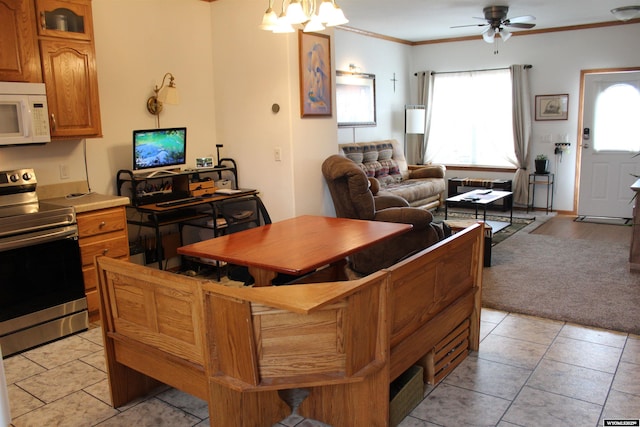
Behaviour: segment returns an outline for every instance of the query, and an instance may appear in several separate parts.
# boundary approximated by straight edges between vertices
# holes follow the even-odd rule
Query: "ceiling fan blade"
[[[512,28],[516,28],[529,29],[535,27],[536,24],[528,23],[509,23],[505,22],[504,25]]]
[[[525,16],[520,16],[507,19],[506,21],[507,21],[513,24],[514,23],[522,23],[531,21],[535,21],[537,19],[533,16],[529,15],[523,15]]]
[[[481,27],[490,25],[487,23],[483,23],[485,24],[475,24],[461,25],[448,27],[451,28],[455,28],[472,27]]]

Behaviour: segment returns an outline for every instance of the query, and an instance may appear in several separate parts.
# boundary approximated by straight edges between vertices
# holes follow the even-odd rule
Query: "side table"
[[[452,233],[458,232],[479,222],[484,222],[484,243],[483,266],[486,267],[491,267],[492,238],[493,234],[492,225],[487,222],[475,219],[460,219],[452,220],[448,219],[444,221],[451,229]]]
[[[537,185],[546,185],[546,202],[545,213],[553,212],[553,205],[554,185],[555,177],[553,173],[543,174],[534,173],[530,173],[528,182],[529,188],[529,192],[531,195],[531,204],[527,204],[527,214],[530,207],[533,212],[535,205],[535,189]]]

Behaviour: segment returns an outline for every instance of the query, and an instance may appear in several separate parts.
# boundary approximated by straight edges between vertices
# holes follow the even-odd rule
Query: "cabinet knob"
[[[99,228],[102,228],[106,226],[106,222],[104,221],[103,221],[99,224]]]
[[[56,121],[55,114],[53,113],[51,114],[52,130],[54,130],[55,131],[57,127],[57,123]]]
[[[42,30],[46,30],[46,22],[45,13],[43,12],[41,12],[40,15],[41,26]]]
[[[108,250],[110,249],[106,248],[104,250],[103,248],[102,254],[104,255],[108,255],[106,254],[110,251]]]

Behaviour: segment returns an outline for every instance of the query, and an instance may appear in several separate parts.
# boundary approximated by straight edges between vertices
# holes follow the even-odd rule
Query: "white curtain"
[[[519,65],[512,65],[510,69],[512,80],[513,134],[514,132],[514,147],[515,159],[508,159],[517,169],[512,183],[513,201],[516,205],[524,206],[528,205],[528,179],[527,166],[529,163],[529,152],[531,133],[531,107],[528,77],[528,70],[531,66]]]
[[[432,161],[427,154],[427,146],[431,121],[433,100],[433,89],[434,77],[432,71],[428,70],[418,73],[418,104],[425,106],[425,129],[423,135],[418,135],[421,139],[418,145],[419,153],[419,159],[420,164],[430,163]]]
[[[431,123],[428,135],[427,158],[436,163],[511,167],[510,158],[515,157],[513,153],[512,96],[512,80],[509,68],[491,70],[479,70],[437,73],[434,77]]]

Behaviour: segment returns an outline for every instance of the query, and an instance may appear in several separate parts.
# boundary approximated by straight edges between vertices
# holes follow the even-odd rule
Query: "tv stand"
[[[189,183],[200,181],[206,178],[214,181],[224,178],[223,172],[228,172],[227,177],[232,176],[235,181],[235,188],[239,188],[236,162],[230,158],[223,158],[218,166],[207,168],[190,169],[182,171],[176,170],[158,170],[148,174],[136,173],[130,170],[119,170],[117,174],[117,191],[118,195],[130,197],[132,206],[137,206],[151,204],[184,198],[190,195]]]
[[[224,158],[219,165],[213,167],[184,170],[160,170],[147,174],[141,174],[128,170],[119,170],[116,177],[117,195],[128,196],[132,202],[127,208],[129,214],[127,220],[128,224],[152,229],[154,233],[155,255],[153,249],[149,249],[159,269],[164,269],[163,262],[170,255],[165,252],[161,228],[167,226],[177,226],[181,240],[183,227],[188,226],[211,230],[215,238],[223,232],[225,225],[219,222],[222,207],[225,201],[231,199],[240,199],[253,202],[257,206],[262,206],[257,190],[244,190],[231,194],[210,194],[206,197],[199,197],[192,202],[173,206],[156,206],[160,203],[193,196],[191,187],[195,184],[233,178],[235,182],[234,190],[239,188],[236,162],[230,158]]]
[[[165,174],[170,175],[177,175],[181,173],[171,170],[158,170],[152,172],[147,175],[146,174],[146,178],[152,178],[156,176]]]

